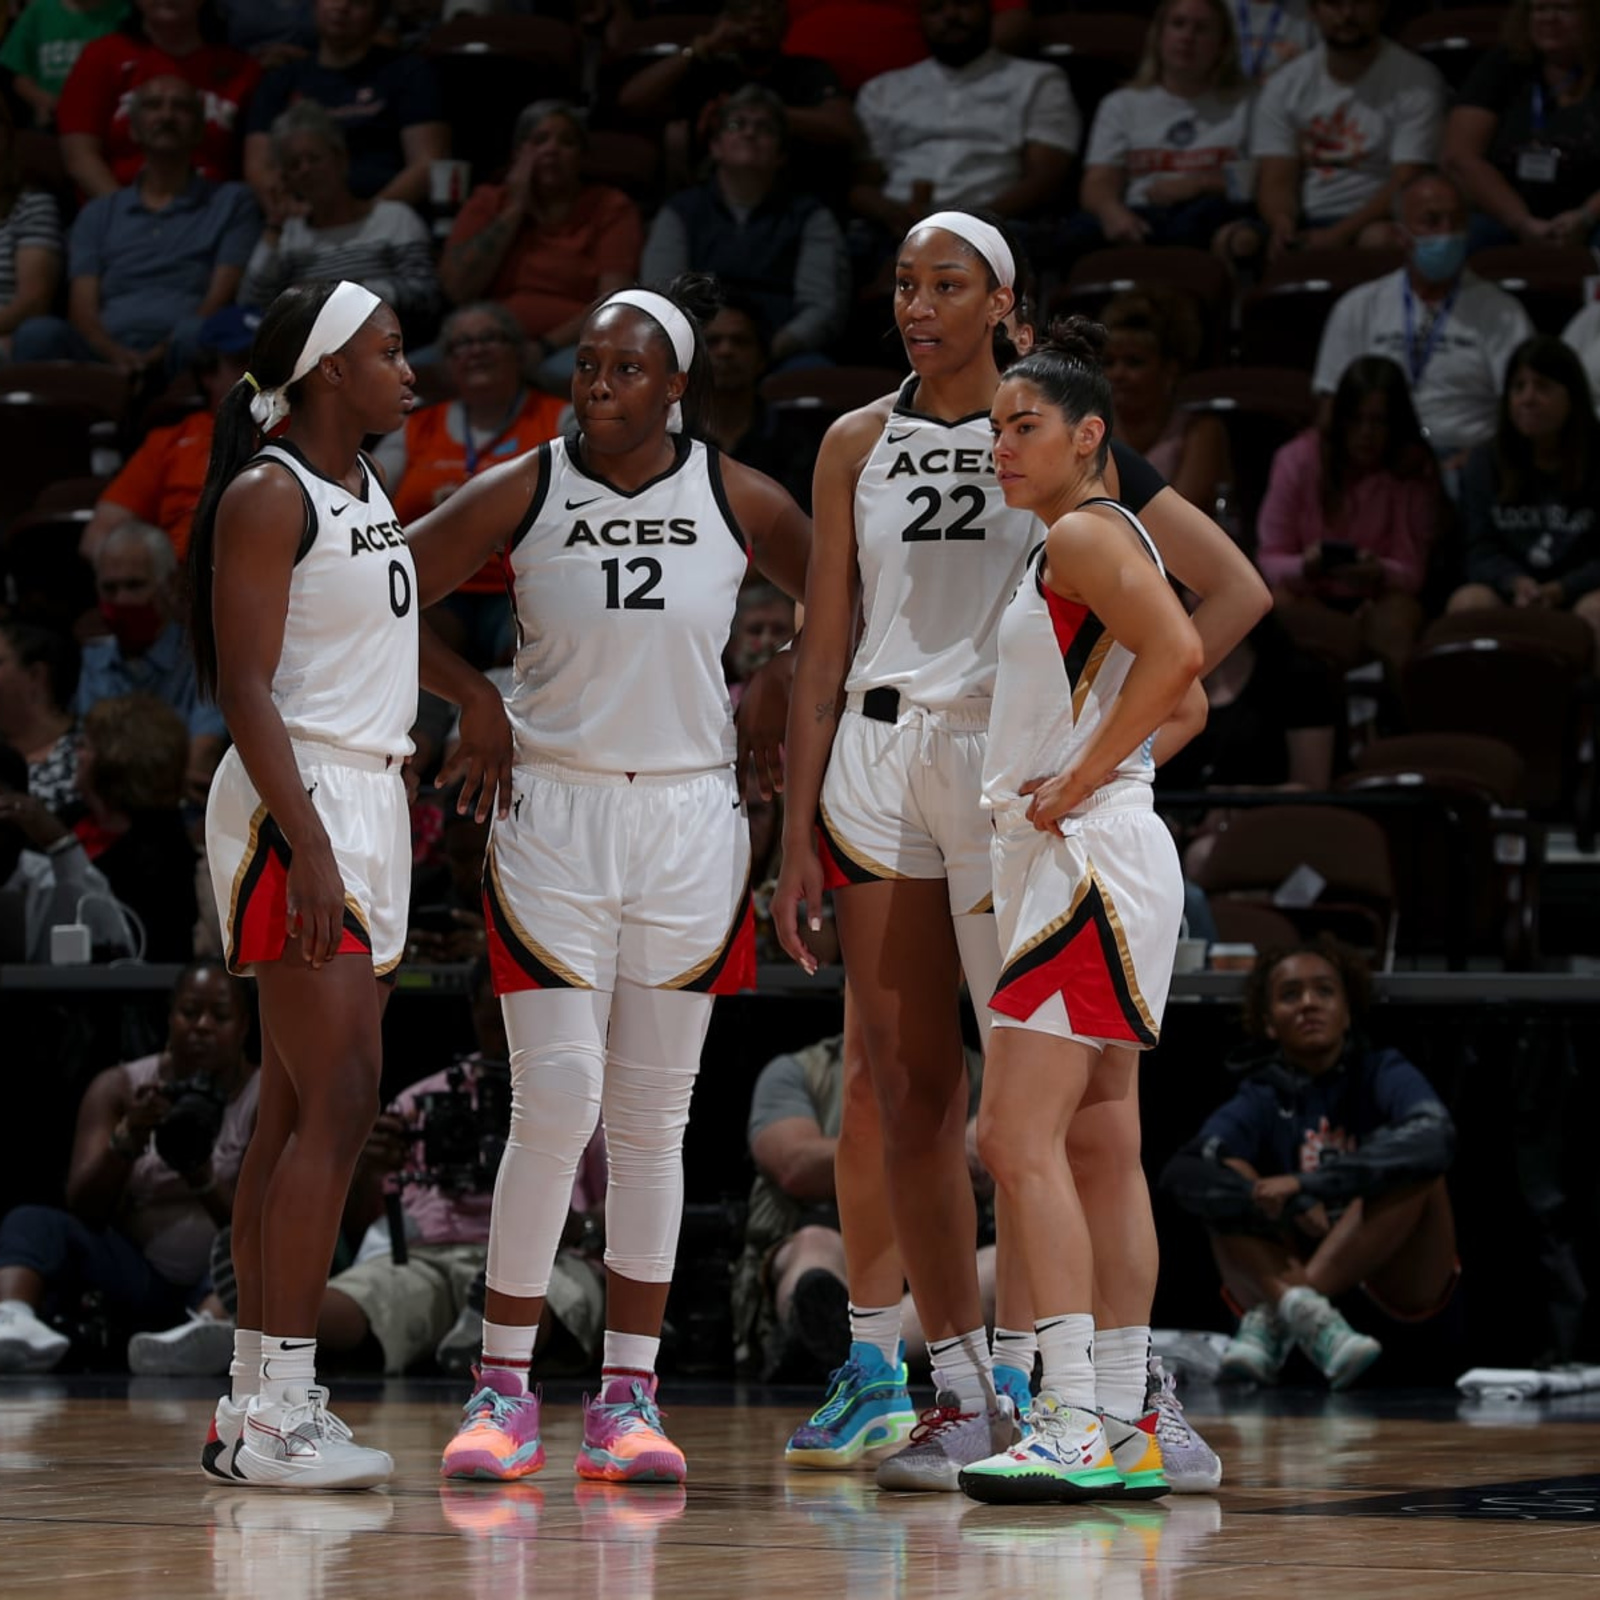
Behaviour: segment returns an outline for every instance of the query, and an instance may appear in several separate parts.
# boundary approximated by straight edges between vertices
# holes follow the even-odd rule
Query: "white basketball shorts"
[[[344,930],[338,953],[368,952],[376,976],[387,977],[397,967],[405,946],[411,873],[411,836],[401,757],[370,756],[308,741],[294,741],[292,747],[301,778],[329,838],[346,892]],[[236,748],[227,750],[210,788],[206,816],[207,855],[230,971],[246,973],[254,963],[281,959],[287,935],[287,881],[291,847],[254,787]]]
[[[898,879],[947,879],[952,915],[986,912],[991,908],[990,823],[980,804],[989,704],[986,700],[967,708],[933,712],[904,701],[892,689],[850,694],[834,738],[819,807],[819,843],[827,888]]]
[[[489,952],[496,994],[551,987],[592,988],[611,992],[619,978],[646,987],[725,993],[755,986],[755,947],[748,824],[732,768],[663,776],[589,773],[551,764],[520,764],[514,771],[512,813],[493,825],[485,867],[484,891]]]
[[[996,1026],[1022,1027],[1098,1046],[1115,1045],[1148,1048],[1157,1044],[1183,912],[1182,871],[1169,830],[1153,810],[1149,785],[1125,780],[1106,785],[1065,822],[1065,836],[1036,830],[1020,804],[995,815],[992,852],[996,910],[1003,969],[991,1005]]]

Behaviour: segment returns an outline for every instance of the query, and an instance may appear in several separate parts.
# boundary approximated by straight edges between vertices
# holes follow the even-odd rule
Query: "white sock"
[[[275,1336],[263,1333],[261,1337],[261,1367],[260,1396],[274,1403],[285,1404],[290,1390],[305,1391],[315,1384],[316,1340]]]
[[[991,1356],[986,1328],[981,1326],[971,1331],[942,1341],[930,1341],[927,1346],[938,1387],[956,1393],[964,1410],[985,1413],[997,1409],[993,1385]]]
[[[995,1367],[1007,1367],[1019,1371],[1031,1382],[1037,1350],[1037,1339],[1033,1329],[1024,1331],[1008,1329],[996,1326],[993,1337],[993,1362]]]
[[[261,1356],[262,1336],[261,1331],[236,1327],[234,1333],[233,1354],[229,1369],[232,1403],[241,1405],[261,1389]]]
[[[484,1318],[480,1372],[491,1371],[517,1379],[522,1385],[523,1393],[527,1391],[532,1354],[536,1341],[537,1323],[525,1326],[494,1323]]]
[[[653,1378],[660,1338],[619,1332],[607,1329],[604,1335],[602,1369],[602,1399],[626,1398],[636,1380]]]
[[[1035,1326],[1038,1348],[1042,1360],[1041,1391],[1053,1392],[1064,1405],[1090,1411],[1096,1410],[1096,1369],[1093,1351],[1097,1341],[1092,1314],[1069,1313],[1039,1320]]]
[[[1097,1405],[1101,1412],[1126,1421],[1136,1420],[1145,1414],[1145,1399],[1149,1386],[1148,1365],[1151,1343],[1149,1326],[1131,1326],[1097,1330],[1094,1338],[1093,1359]]]
[[[889,1366],[898,1366],[901,1334],[901,1304],[897,1302],[891,1306],[871,1308],[856,1306],[853,1302],[849,1304],[849,1321],[852,1344],[868,1344],[878,1351]]]

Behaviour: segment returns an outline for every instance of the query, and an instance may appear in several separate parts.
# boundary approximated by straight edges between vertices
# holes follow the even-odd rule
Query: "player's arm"
[[[422,688],[460,707],[461,715],[457,743],[437,775],[437,786],[444,790],[460,778],[461,788],[457,803],[458,815],[473,811],[479,824],[488,820],[492,808],[502,820],[510,813],[512,794],[513,739],[501,691],[441,640],[424,617],[419,622],[419,679]]]
[[[1135,657],[1124,684],[1071,769],[1023,786],[1036,797],[1029,813],[1037,826],[1047,829],[1106,782],[1115,768],[1176,711],[1203,665],[1201,639],[1157,566],[1127,538],[1108,539],[1102,519],[1093,512],[1071,514],[1059,520],[1048,533],[1046,582],[1056,592],[1085,604],[1104,623],[1107,633]],[[1059,575],[1071,573],[1070,589]]]
[[[344,888],[327,834],[301,779],[286,729],[270,691],[281,653],[293,570],[308,512],[301,491],[286,468],[265,462],[242,473],[229,484],[217,507],[214,540],[213,618],[218,660],[218,703],[247,773],[292,851],[288,891],[289,935],[300,938],[304,958],[315,967],[334,956],[342,935]],[[328,661],[326,671],[337,672],[337,661]]]
[[[537,498],[543,469],[541,451],[536,449],[477,475],[405,530],[416,571],[420,606],[425,608],[446,597],[473,575],[496,549],[509,540]]]
[[[805,590],[806,626],[796,649],[795,679],[786,737],[786,799],[782,872],[772,905],[773,925],[785,950],[809,972],[817,961],[798,933],[798,905],[804,899],[812,922],[819,920],[823,877],[812,832],[840,708],[841,693],[854,647],[859,588],[854,503],[856,480],[884,425],[882,404],[847,414],[830,427],[820,448],[814,475],[812,545]]]
[[[803,601],[813,534],[812,520],[797,504],[787,490],[766,475],[724,456],[721,461],[725,491],[756,568],[793,600]]]

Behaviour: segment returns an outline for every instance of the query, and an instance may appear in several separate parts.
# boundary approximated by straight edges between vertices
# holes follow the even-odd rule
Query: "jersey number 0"
[[[983,490],[973,485],[960,485],[948,491],[948,499],[959,512],[953,521],[942,527],[935,524],[935,519],[942,516],[946,496],[932,486],[922,484],[909,492],[908,501],[923,508],[902,531],[902,542],[950,540],[985,540],[985,528],[976,521],[985,510],[986,498]]]

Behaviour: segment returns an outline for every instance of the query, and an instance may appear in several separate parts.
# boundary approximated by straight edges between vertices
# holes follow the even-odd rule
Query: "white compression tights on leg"
[[[614,997],[603,1100],[609,1170],[606,1212],[606,1266],[621,1276],[639,1282],[661,1283],[671,1280],[683,1205],[682,1149],[693,1086],[714,1001],[710,995],[678,990],[649,989],[619,979]]]
[[[516,992],[502,999],[511,1059],[512,1110],[510,1128],[496,1183],[486,1269],[486,1284],[496,1291],[520,1298],[544,1296],[569,1208],[576,1169],[599,1118],[605,1066],[605,1042],[613,996],[595,990],[553,989]]]
[[[1001,972],[1002,960],[996,919],[992,913],[954,916],[953,926],[964,976],[966,980],[979,1029],[982,1048],[987,1052],[993,1014],[988,1003],[993,996]]]

